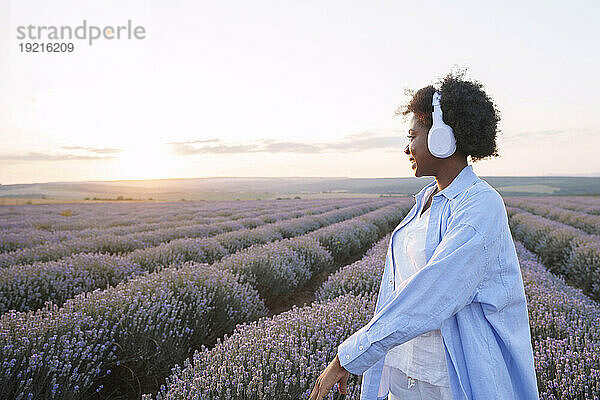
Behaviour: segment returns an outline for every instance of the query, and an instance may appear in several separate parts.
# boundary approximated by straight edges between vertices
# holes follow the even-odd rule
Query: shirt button
[[[346,359],[349,359],[349,355],[346,355]]]
[[[359,350],[363,350],[363,346],[361,344],[359,347]]]
[[[390,285],[393,284],[393,280],[391,280],[389,281]]]

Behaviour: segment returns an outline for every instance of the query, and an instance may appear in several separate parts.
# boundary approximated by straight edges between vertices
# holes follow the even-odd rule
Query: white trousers
[[[388,400],[452,400],[452,396],[451,389],[448,387],[431,385],[427,382],[414,379],[408,377],[400,370],[396,371],[400,373],[394,375],[394,379],[390,383],[390,391],[388,396]]]

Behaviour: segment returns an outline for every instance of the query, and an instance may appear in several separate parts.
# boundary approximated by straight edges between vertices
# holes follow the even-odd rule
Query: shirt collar
[[[446,188],[439,192],[433,196],[443,195],[450,200],[469,187],[478,179],[477,175],[472,171],[472,165],[466,165],[461,171]],[[412,196],[416,198],[421,198],[428,189],[429,188],[437,184],[435,180],[434,180],[423,188],[416,194]]]

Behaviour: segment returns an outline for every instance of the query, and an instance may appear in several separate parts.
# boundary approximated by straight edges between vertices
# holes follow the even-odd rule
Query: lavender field
[[[381,279],[389,235],[414,204],[414,199],[355,199],[247,201],[47,205],[0,207],[0,356],[0,399],[306,399],[316,378],[334,356],[338,344],[370,319]],[[540,399],[600,399],[600,225],[600,199],[596,197],[504,197],[525,283]],[[348,399],[359,399],[360,377],[350,376]]]

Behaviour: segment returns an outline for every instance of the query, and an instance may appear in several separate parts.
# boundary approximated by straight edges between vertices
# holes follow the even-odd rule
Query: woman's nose
[[[407,144],[404,150],[405,154],[409,155],[410,154],[409,145]]]

